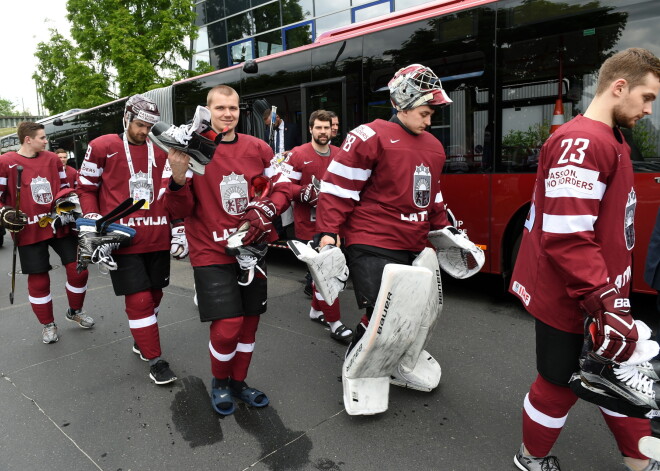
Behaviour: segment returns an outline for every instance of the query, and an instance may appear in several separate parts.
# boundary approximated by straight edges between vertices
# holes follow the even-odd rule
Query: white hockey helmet
[[[453,102],[448,96],[443,88],[440,80],[431,69],[419,64],[412,64],[397,71],[388,84],[392,104],[398,111],[407,110],[424,105],[446,105]]]
[[[127,127],[129,123],[135,119],[141,120],[147,123],[154,124],[160,120],[160,114],[157,105],[152,101],[143,95],[137,94],[128,98],[125,106],[124,119],[124,126]]]

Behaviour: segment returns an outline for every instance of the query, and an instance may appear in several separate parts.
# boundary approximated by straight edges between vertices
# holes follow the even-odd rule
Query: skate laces
[[[262,268],[257,265],[259,260],[259,258],[253,255],[242,254],[244,255],[237,255],[236,258],[239,265],[241,269],[246,271],[256,269],[265,276],[266,274]]]
[[[110,243],[104,244],[96,248],[92,254],[91,259],[92,263],[98,263],[100,271],[105,274],[107,274],[107,270],[114,270],[118,267],[116,263],[111,255],[111,252],[119,247],[120,245],[119,241],[114,243]]]
[[[172,125],[164,134],[166,134],[183,145],[187,145],[190,140],[192,136],[192,126],[186,125],[176,126]]]
[[[613,368],[613,372],[618,379],[623,382],[629,387],[647,396],[653,396],[653,380],[647,376],[634,365],[621,365]]]

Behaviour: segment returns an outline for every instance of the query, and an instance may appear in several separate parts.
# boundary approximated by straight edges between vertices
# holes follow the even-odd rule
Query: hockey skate
[[[211,119],[210,111],[206,107],[198,106],[191,124],[186,124],[179,126],[171,125],[161,121],[155,124],[149,133],[149,138],[160,148],[165,152],[169,152],[170,148],[176,149],[188,154],[191,158],[189,164],[190,169],[194,172],[200,175],[204,175],[204,168],[213,158],[215,152],[216,146],[215,142],[202,136],[201,134],[211,129],[210,123]]]
[[[78,272],[86,269],[89,263],[98,264],[101,272],[106,273],[117,269],[117,265],[110,253],[115,250],[129,245],[136,232],[134,229],[120,224],[110,224],[107,229],[107,232],[103,233],[97,231],[95,221],[84,218],[79,218],[76,222],[79,231],[78,242]]]
[[[267,244],[261,244],[241,245],[244,236],[247,232],[248,226],[243,225],[233,234],[227,240],[226,254],[230,255],[234,255],[240,267],[240,272],[238,276],[238,284],[242,286],[246,286],[250,284],[254,278],[255,270],[257,270],[266,277],[266,273],[259,265],[260,260],[266,255],[268,248]]]
[[[660,393],[660,384],[649,377],[635,365],[619,365],[590,351],[581,361],[581,368],[579,372],[575,373],[569,382],[570,387],[578,397],[618,413],[633,417],[644,418],[660,417],[659,403]]]

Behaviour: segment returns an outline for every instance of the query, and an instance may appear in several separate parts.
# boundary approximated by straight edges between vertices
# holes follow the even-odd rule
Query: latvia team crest
[[[228,214],[235,215],[239,215],[244,213],[249,201],[248,194],[248,185],[243,175],[238,175],[232,172],[229,176],[224,176],[222,181],[220,184],[220,191],[223,207]]]
[[[634,219],[635,212],[636,206],[636,194],[633,188],[629,193],[625,211],[624,228],[624,232],[625,236],[626,246],[628,250],[632,250],[634,246],[635,242]]]
[[[30,186],[33,199],[36,203],[41,204],[46,204],[50,205],[53,200],[53,196],[51,186],[48,180],[44,177],[38,177],[32,179]]]
[[[416,206],[420,208],[425,208],[430,204],[431,186],[431,176],[430,169],[422,164],[415,169],[413,184],[413,200]]]

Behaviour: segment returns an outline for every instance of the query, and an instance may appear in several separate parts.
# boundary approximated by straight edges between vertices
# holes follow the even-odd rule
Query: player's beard
[[[131,144],[136,145],[141,145],[145,143],[146,142],[147,134],[145,133],[143,134],[139,132],[133,132],[131,128],[130,127],[126,130],[127,134],[128,140]]]
[[[327,145],[329,141],[329,137],[326,135],[319,135],[318,137],[314,136],[313,137],[314,142],[319,145],[323,146]]]
[[[625,112],[626,108],[625,103],[620,106],[615,107],[613,111],[613,118],[615,125],[622,127],[631,129],[635,126],[637,122],[642,117],[632,116]]]

